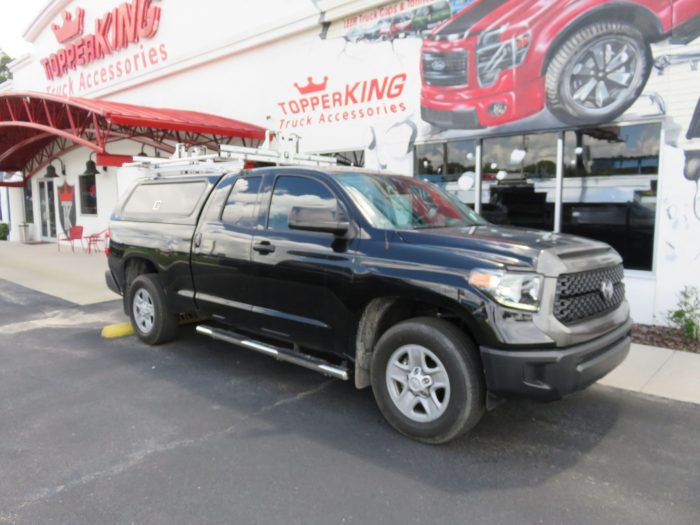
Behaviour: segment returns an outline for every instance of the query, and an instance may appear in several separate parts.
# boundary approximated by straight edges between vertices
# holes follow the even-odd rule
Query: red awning
[[[78,147],[86,147],[100,154],[107,153],[108,144],[120,140],[129,139],[170,153],[174,152],[173,142],[184,143],[190,146],[206,146],[213,149],[237,139],[263,140],[266,132],[263,128],[250,124],[209,114],[191,111],[140,106],[98,99],[68,98],[32,92],[0,92],[0,171],[24,171],[26,180],[42,169],[53,159]]]

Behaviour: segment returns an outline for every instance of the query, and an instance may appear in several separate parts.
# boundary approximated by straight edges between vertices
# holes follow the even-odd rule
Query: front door
[[[337,209],[340,204],[331,189],[316,178],[307,177],[297,171],[292,174],[281,170],[275,177],[266,223],[254,232],[252,251],[253,274],[250,282],[255,291],[253,312],[257,330],[272,337],[277,337],[313,350],[339,353],[347,347],[346,321],[352,316],[347,310],[346,298],[352,274],[354,240],[340,239],[330,233],[289,230],[289,214],[293,207],[327,207]]]
[[[39,181],[40,208],[41,220],[41,233],[42,239],[51,241],[56,239],[56,232],[55,211],[56,207],[55,202],[55,191],[53,180]]]

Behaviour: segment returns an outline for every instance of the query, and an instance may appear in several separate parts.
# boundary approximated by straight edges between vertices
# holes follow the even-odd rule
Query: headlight
[[[480,86],[485,87],[495,84],[501,72],[516,67],[524,61],[531,44],[531,35],[529,31],[514,35],[503,41],[501,40],[502,36],[508,28],[507,24],[498,28],[487,31],[480,35],[477,45],[477,70]]]
[[[536,312],[539,308],[540,297],[542,286],[542,276],[534,273],[519,273],[494,270],[476,269],[469,274],[469,284],[485,292],[502,305],[512,308]]]

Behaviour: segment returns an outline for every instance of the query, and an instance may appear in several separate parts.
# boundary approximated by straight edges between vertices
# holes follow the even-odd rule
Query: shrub
[[[700,291],[695,287],[685,287],[680,293],[680,298],[676,309],[668,312],[667,317],[669,321],[683,332],[685,336],[691,339],[700,340]]]
[[[9,234],[9,228],[8,224],[4,223],[0,223],[0,240],[7,240],[7,238]]]

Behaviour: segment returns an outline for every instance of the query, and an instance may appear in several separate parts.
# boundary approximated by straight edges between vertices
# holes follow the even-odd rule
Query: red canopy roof
[[[171,143],[179,142],[191,145],[202,145],[215,148],[222,143],[228,143],[237,138],[260,140],[264,139],[265,130],[258,126],[209,114],[191,111],[140,106],[98,99],[68,98],[32,92],[0,92],[0,171],[24,171],[26,180],[43,168],[53,159],[77,147],[86,147],[98,153],[106,153],[107,144],[120,140],[129,139],[169,152],[174,150]]]

